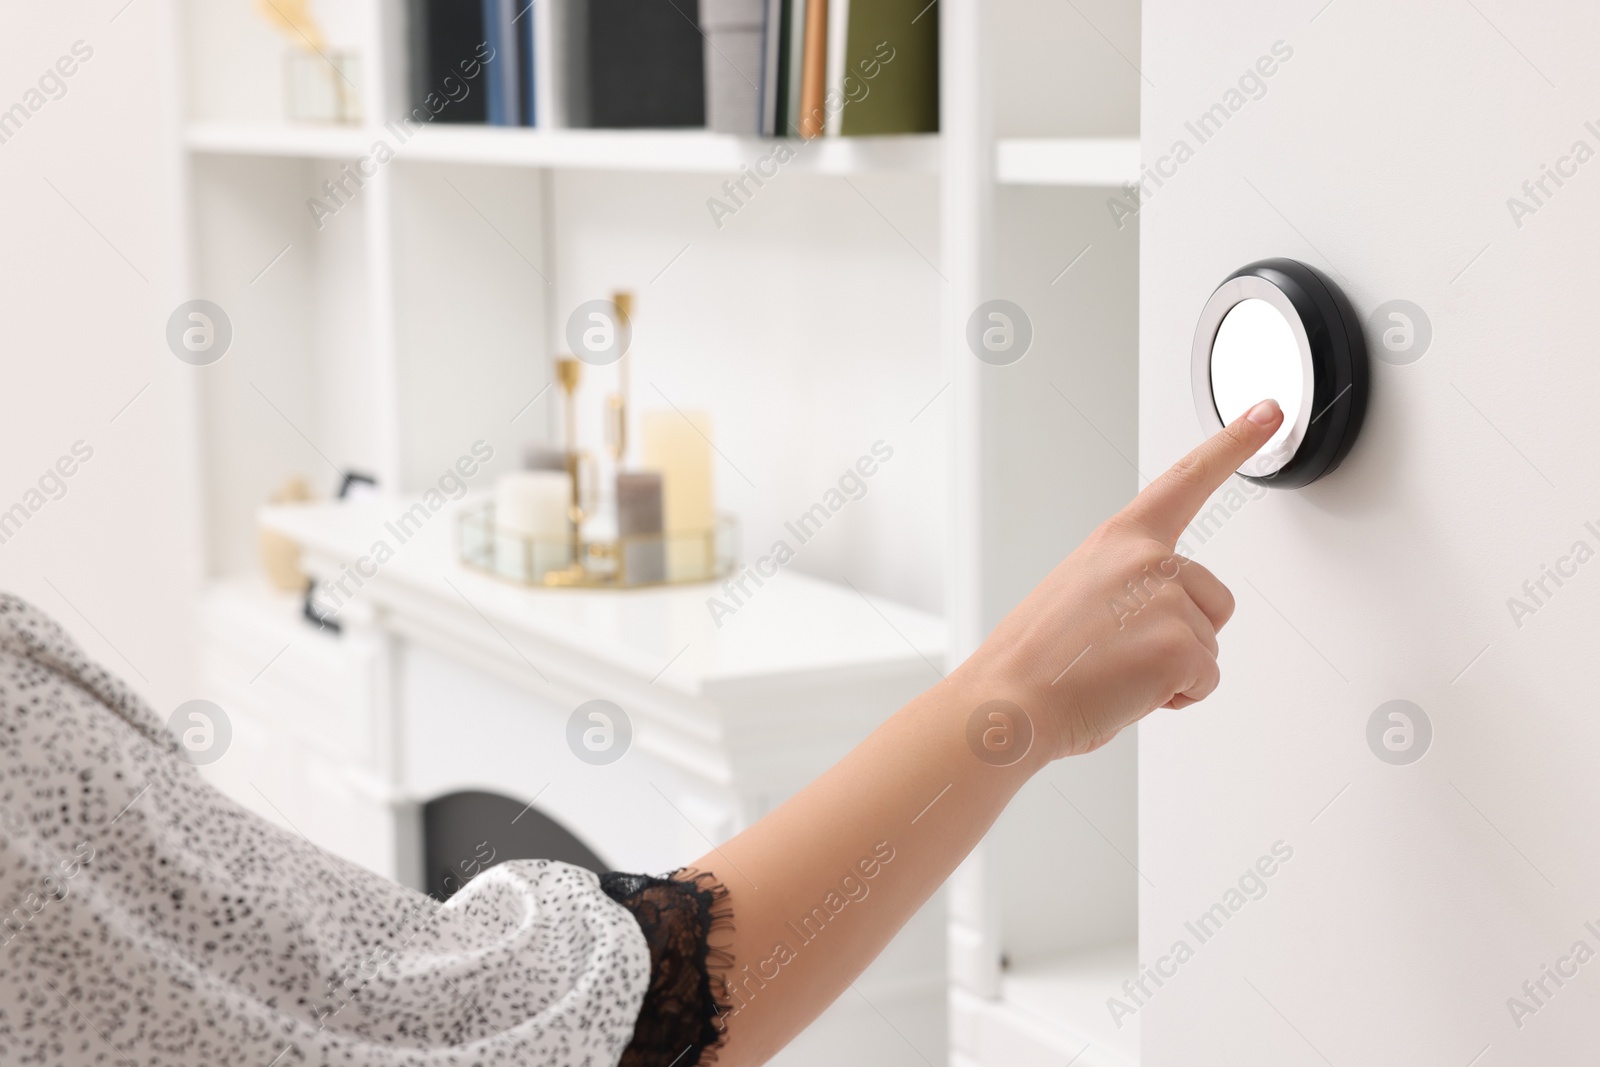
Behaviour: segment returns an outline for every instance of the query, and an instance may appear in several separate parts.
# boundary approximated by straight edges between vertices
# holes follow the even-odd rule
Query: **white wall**
[[[1138,0],[990,0],[983,8],[992,18],[994,133],[1001,137],[1137,136],[1139,120],[1139,78],[1137,69],[1140,11]]]
[[[633,409],[699,408],[711,412],[719,457],[713,470],[719,507],[741,516],[746,560],[765,554],[790,521],[812,506],[880,438],[895,450],[866,490],[797,553],[793,566],[800,572],[856,583],[862,590],[930,611],[940,610],[949,406],[937,336],[941,293],[936,180],[926,175],[876,174],[839,178],[781,172],[718,229],[705,202],[720,193],[724,176],[556,173],[552,208],[557,330],[563,333],[571,309],[623,286],[636,292],[632,349]],[[589,440],[599,442],[598,412],[616,370],[586,367],[580,423]]]
[[[407,161],[394,167],[394,251],[403,489],[416,493],[432,485],[480,438],[495,448],[493,463],[474,485],[489,486],[495,474],[519,468],[523,443],[550,439],[549,414],[556,409],[546,342],[546,291],[538,272],[552,273],[542,234],[542,172],[518,168],[450,166]]]
[[[1142,224],[1141,458],[1155,472],[1199,440],[1187,364],[1196,316],[1215,285],[1234,268],[1266,255],[1294,256],[1330,272],[1364,316],[1389,299],[1413,300],[1432,317],[1433,347],[1407,367],[1376,363],[1366,430],[1344,466],[1326,481],[1245,504],[1197,554],[1235,589],[1239,613],[1223,637],[1223,688],[1200,709],[1146,719],[1141,746],[1142,960],[1151,964],[1181,938],[1196,950],[1139,1013],[1147,1065],[1570,1064],[1591,1053],[1600,1034],[1600,965],[1585,966],[1518,1029],[1506,1001],[1581,940],[1599,951],[1597,888],[1594,694],[1600,679],[1595,643],[1600,566],[1583,568],[1534,616],[1515,626],[1506,601],[1579,539],[1600,544],[1581,524],[1600,518],[1592,407],[1600,376],[1588,313],[1599,278],[1600,163],[1590,163],[1519,229],[1506,200],[1581,138],[1593,151],[1600,13],[1582,2],[1427,4],[1150,0],[1145,9],[1143,132],[1147,164],[1192,135],[1184,128],[1280,39],[1294,55],[1144,206]],[[1429,752],[1409,767],[1384,764],[1367,748],[1366,721],[1379,704],[1400,697],[1422,706],[1436,730]],[[1261,899],[1247,903],[1204,945],[1185,928],[1279,840],[1294,850]]]
[[[0,510],[25,501],[43,474],[80,439],[94,455],[66,481],[65,496],[44,503],[0,548],[0,588],[22,595],[61,621],[91,654],[167,709],[189,698],[189,592],[199,574],[193,523],[187,397],[194,369],[180,363],[164,345],[166,315],[189,294],[178,275],[180,176],[175,142],[172,25],[165,0],[144,0],[124,10],[121,0],[65,5],[7,4],[0,39],[0,108],[11,108],[78,40],[94,52],[65,83],[65,94],[44,103],[0,148],[0,195],[7,205],[0,268],[5,327],[0,420]]]
[[[207,367],[190,368],[199,389],[199,421],[204,433],[201,456],[208,513],[208,558],[210,577],[239,574],[258,567],[256,511],[289,477],[302,477],[316,496],[332,495],[347,468],[377,475],[380,465],[370,359],[371,328],[366,311],[365,212],[353,208],[339,213],[319,231],[312,224],[304,203],[339,167],[334,161],[200,156],[193,160],[191,195],[196,215],[196,291],[226,309],[233,327],[233,343],[223,359]]]

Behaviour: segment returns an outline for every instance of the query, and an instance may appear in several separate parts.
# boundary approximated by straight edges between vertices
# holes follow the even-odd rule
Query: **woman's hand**
[[[1178,538],[1212,493],[1269,439],[1284,418],[1276,402],[1264,401],[1174,465],[1060,563],[1003,621],[958,672],[964,689],[1018,705],[1031,719],[1035,741],[1051,759],[1092,751],[1157,707],[1181,708],[1207,697],[1219,683],[1217,633],[1233,613],[1234,599],[1223,583],[1204,567],[1175,553]]]

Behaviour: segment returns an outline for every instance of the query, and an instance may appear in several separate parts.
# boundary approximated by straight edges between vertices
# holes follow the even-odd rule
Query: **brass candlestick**
[[[572,548],[572,568],[580,569],[581,528],[584,517],[584,511],[580,485],[582,473],[582,456],[577,446],[576,393],[582,379],[582,363],[575,358],[565,355],[556,360],[557,379],[563,391],[564,411],[565,464],[570,483],[570,498],[568,514]]]
[[[557,378],[564,395],[564,412],[565,420],[564,429],[566,448],[569,455],[576,452],[576,431],[575,394],[581,382],[581,361],[569,356],[561,356],[556,359]]]
[[[626,349],[618,362],[618,389],[607,397],[605,415],[605,428],[608,450],[618,469],[621,469],[628,448],[627,429],[627,410],[630,387],[630,372],[631,358]],[[632,292],[618,291],[613,294],[612,301],[616,316],[615,335],[619,338],[631,338]]]

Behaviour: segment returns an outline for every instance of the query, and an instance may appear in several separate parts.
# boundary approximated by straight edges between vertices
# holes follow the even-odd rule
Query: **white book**
[[[584,0],[540,0],[535,5],[535,92],[538,103],[535,124],[540,129],[580,128],[588,125],[590,116],[587,95],[587,5]]]
[[[844,88],[846,69],[847,33],[849,17],[850,0],[829,0],[828,13],[828,37],[824,105],[828,111],[825,126],[825,136],[840,136],[845,99]]]
[[[762,96],[765,0],[699,0],[699,25],[704,41],[706,125],[713,130],[747,136],[759,135],[762,124]]]

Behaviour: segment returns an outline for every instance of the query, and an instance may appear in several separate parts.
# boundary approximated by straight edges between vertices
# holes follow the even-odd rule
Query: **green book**
[[[799,136],[800,96],[806,0],[788,0],[783,6],[785,21],[781,46],[783,52],[782,83],[782,109],[779,115],[780,129],[776,136],[793,138]]]
[[[840,133],[849,136],[936,132],[939,128],[939,10],[936,0],[856,0],[848,6],[843,91],[846,101],[841,118]]]

